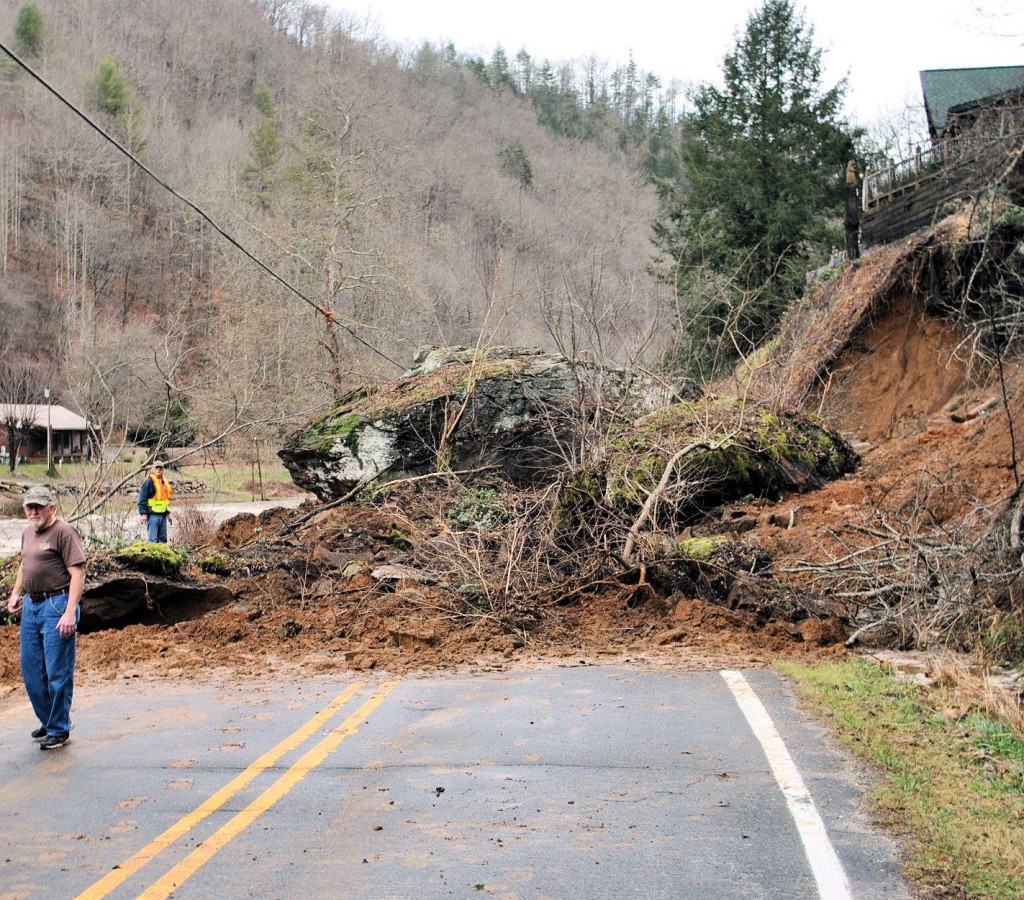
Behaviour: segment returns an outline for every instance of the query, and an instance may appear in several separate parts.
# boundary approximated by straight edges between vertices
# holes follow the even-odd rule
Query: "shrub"
[[[205,546],[209,543],[215,531],[216,526],[211,514],[195,506],[187,505],[178,505],[172,511],[172,520],[174,527],[174,537],[176,545],[190,549]]]
[[[0,518],[23,518],[23,513],[22,502],[20,498],[4,496],[0,496]]]

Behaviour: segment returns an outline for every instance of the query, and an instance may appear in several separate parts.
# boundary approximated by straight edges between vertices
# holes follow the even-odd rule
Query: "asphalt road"
[[[29,737],[35,719],[18,691],[0,699],[0,897],[367,898],[496,896],[506,898],[905,898],[892,845],[868,824],[862,774],[794,704],[783,681],[772,672],[716,673],[580,666],[387,680],[323,674],[246,684],[209,677],[202,683],[120,681],[85,685],[76,694],[73,740],[64,750],[42,754]]]

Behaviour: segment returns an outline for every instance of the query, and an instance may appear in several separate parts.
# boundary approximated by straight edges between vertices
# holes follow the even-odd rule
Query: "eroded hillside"
[[[984,649],[1003,627],[1019,628],[1020,604],[1013,548],[1019,461],[1018,434],[1024,381],[1020,358],[1005,348],[986,347],[985,330],[953,304],[962,284],[948,285],[945,298],[935,286],[934,257],[949,259],[956,247],[967,247],[968,217],[965,213],[899,245],[879,250],[816,296],[824,305],[818,317],[804,319],[800,333],[783,334],[782,343],[791,354],[770,377],[853,439],[863,459],[857,470],[822,490],[786,499],[785,528],[765,526],[763,515],[753,535],[775,555],[778,575],[807,588],[841,596],[851,604],[853,627],[866,625],[863,640],[910,646]],[[968,278],[976,259],[963,264]]]

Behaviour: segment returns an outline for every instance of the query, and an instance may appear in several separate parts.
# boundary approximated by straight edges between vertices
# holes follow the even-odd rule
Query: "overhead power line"
[[[232,245],[247,257],[272,278],[320,314],[328,324],[342,329],[358,342],[380,357],[401,370],[405,368],[347,326],[337,321],[333,310],[324,308],[311,299],[251,252],[223,228],[208,214],[196,204],[169,185],[131,152],[35,71],[13,51],[0,41],[0,48],[17,65],[126,157],[148,175],[159,185],[195,212]]]

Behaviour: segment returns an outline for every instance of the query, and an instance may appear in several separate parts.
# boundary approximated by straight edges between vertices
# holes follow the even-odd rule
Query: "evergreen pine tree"
[[[25,5],[19,10],[15,27],[15,46],[18,53],[27,59],[36,60],[42,58],[45,48],[45,25],[43,16],[37,5],[29,3]]]
[[[276,111],[270,89],[266,84],[261,84],[255,92],[253,102],[264,117],[249,133],[251,145],[249,161],[240,168],[239,177],[248,189],[244,198],[265,210],[270,210],[273,173],[284,152]]]
[[[856,136],[841,118],[844,82],[827,89],[822,86],[822,51],[814,47],[812,29],[806,25],[789,0],[769,0],[748,19],[746,29],[723,62],[724,87],[702,84],[693,95],[694,113],[684,124],[681,175],[660,183],[662,206],[655,228],[655,242],[670,264],[660,273],[675,286],[681,319],[686,325],[692,369],[705,374],[757,346],[775,328],[788,304],[799,295],[807,260],[813,248],[839,238],[831,229],[841,218],[844,164],[853,156]]]

